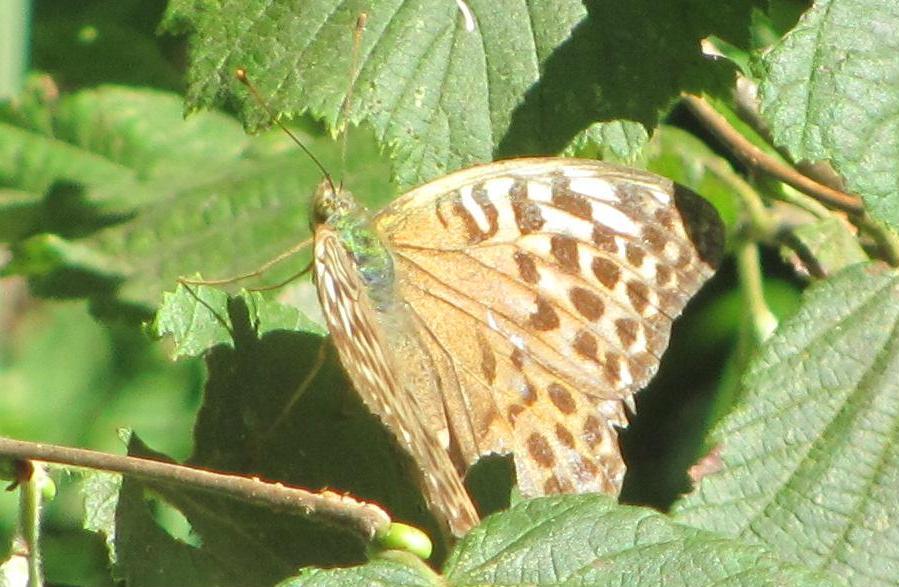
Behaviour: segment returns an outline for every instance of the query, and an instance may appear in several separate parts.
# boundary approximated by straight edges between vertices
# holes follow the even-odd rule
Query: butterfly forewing
[[[668,341],[672,321],[714,269],[721,255],[723,234],[716,212],[705,201],[658,176],[593,161],[551,158],[510,160],[457,172],[407,193],[374,217],[372,227],[393,262],[389,309],[373,306],[356,272],[359,264],[336,233],[323,225],[316,230],[315,258],[319,293],[339,354],[359,393],[411,454],[423,472],[424,490],[432,507],[449,520],[454,533],[462,533],[478,519],[460,481],[469,465],[486,453],[513,454],[518,485],[526,496],[560,492],[619,492],[625,468],[617,442],[617,429],[626,425],[625,406],[653,375]]]
[[[365,287],[356,272],[357,268],[335,232],[327,226],[319,226],[316,231],[314,253],[317,288],[324,315],[335,346],[342,362],[356,389],[368,407],[379,416],[413,458],[420,469],[423,489],[429,503],[446,522],[453,533],[461,534],[478,522],[478,515],[464,487],[456,466],[450,460],[447,442],[440,442],[441,430],[447,430],[442,407],[423,395],[432,381],[419,376],[422,371],[410,372],[408,355],[404,358],[407,362],[400,364],[397,351],[404,346],[414,357],[416,350],[402,340],[404,332],[386,332],[383,318],[374,309]],[[430,405],[423,405],[422,399],[430,400]]]
[[[415,317],[440,379],[450,429],[468,465],[487,452],[513,453],[519,485],[525,495],[570,491],[619,491],[624,470],[615,429],[626,424],[622,402],[645,385],[658,368],[659,357],[667,346],[672,321],[703,282],[711,275],[721,255],[722,228],[714,210],[700,198],[655,175],[590,161],[557,159],[518,159],[458,172],[406,194],[376,217],[376,227],[395,259],[398,293]]]

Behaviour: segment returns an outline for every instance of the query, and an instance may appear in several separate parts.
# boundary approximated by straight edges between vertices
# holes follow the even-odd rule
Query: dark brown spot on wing
[[[601,299],[595,294],[588,289],[577,287],[573,287],[569,293],[570,300],[579,313],[588,320],[593,321],[597,320],[603,315],[604,309],[604,305]]]
[[[657,254],[661,254],[668,240],[662,232],[652,225],[648,225],[643,227],[642,236],[642,241],[649,249],[651,251]]]
[[[561,267],[568,272],[575,273],[579,271],[578,250],[576,241],[571,237],[560,235],[554,235],[551,239],[551,253],[558,262]]]
[[[520,390],[521,398],[525,406],[529,406],[533,404],[537,398],[537,390],[529,380],[525,379]]]
[[[514,254],[514,259],[517,265],[520,277],[524,281],[531,284],[536,284],[540,278],[534,259],[530,254],[522,251],[516,251]]]
[[[645,255],[645,251],[637,245],[630,242],[626,244],[626,258],[631,265],[638,268],[642,266]]]
[[[714,207],[705,200],[682,186],[674,184],[674,204],[680,217],[688,240],[694,245],[696,253],[701,260],[712,268],[716,268],[720,262],[724,251],[724,227]]]
[[[603,433],[602,424],[599,419],[595,415],[590,415],[584,420],[582,438],[591,448],[595,448],[603,439]]]
[[[637,321],[631,319],[624,318],[616,320],[615,325],[617,334],[620,340],[626,349],[636,341],[637,337],[638,325]]]
[[[600,248],[600,249],[613,254],[618,252],[618,246],[614,238],[614,233],[604,226],[599,224],[594,224],[592,235],[592,239],[595,245]]]
[[[677,258],[672,262],[673,266],[679,269],[683,269],[691,263],[693,256],[689,249],[683,248],[679,252]]]
[[[559,318],[557,314],[550,304],[543,298],[538,296],[535,301],[537,307],[533,314],[529,317],[529,325],[538,330],[545,331],[554,329],[559,326]]]
[[[646,382],[657,364],[658,360],[654,356],[647,352],[641,352],[631,357],[628,366],[632,376],[635,382]]]
[[[488,222],[489,227],[483,238],[490,238],[496,235],[499,229],[498,212],[495,206],[488,196],[485,188],[481,185],[477,185],[473,189],[472,195],[476,203],[481,207]]]
[[[539,230],[545,223],[538,205],[527,198],[527,190],[523,181],[516,181],[510,189],[509,195],[511,204],[518,228],[522,234],[527,234]]]
[[[461,196],[457,196],[453,202],[453,212],[461,221],[465,229],[466,238],[470,244],[476,244],[483,240],[483,233],[474,218],[461,201]]]
[[[510,360],[515,367],[519,370],[521,370],[523,366],[524,358],[523,352],[519,348],[514,348],[510,356]]]
[[[563,445],[570,449],[573,449],[575,445],[575,441],[574,437],[569,430],[559,423],[556,423],[555,427],[555,431],[556,437],[559,441]]]
[[[578,475],[582,482],[587,482],[596,477],[599,471],[597,466],[592,459],[582,456],[579,462]]]
[[[544,482],[544,486],[543,488],[544,494],[548,495],[562,493],[561,487],[557,479],[554,476],[549,478]]]
[[[620,356],[616,353],[610,351],[605,353],[603,365],[605,375],[611,384],[617,385],[621,379]]]
[[[481,353],[481,368],[484,376],[488,383],[492,384],[496,378],[496,367],[497,365],[495,356],[489,344],[482,335],[478,335],[477,338]]]
[[[658,286],[664,286],[670,282],[673,276],[673,272],[671,268],[665,265],[659,264],[656,267],[656,282]]]
[[[671,211],[665,208],[660,208],[656,210],[654,215],[657,222],[667,229],[671,230],[674,226],[674,216]]]
[[[576,405],[569,391],[557,383],[552,383],[546,388],[550,399],[560,412],[567,415],[573,414],[576,410]]]
[[[576,336],[573,346],[576,352],[583,357],[595,361],[597,360],[597,342],[594,336],[588,332],[584,331],[580,331]]]
[[[642,314],[649,304],[648,300],[649,294],[649,290],[647,286],[641,282],[635,281],[628,281],[626,290],[628,298],[632,306],[637,312]]]
[[[549,444],[544,437],[535,432],[528,437],[527,444],[528,451],[531,457],[536,463],[545,468],[551,468],[555,462],[555,457]]]
[[[592,209],[588,200],[584,197],[569,191],[567,185],[563,186],[558,186],[553,190],[552,201],[553,205],[562,210],[579,218],[587,220],[592,220]]]
[[[620,276],[620,269],[617,264],[610,260],[603,257],[595,257],[592,262],[592,270],[597,279],[607,288],[611,290],[615,287],[619,280]]]
[[[516,404],[512,404],[508,409],[507,418],[510,424],[514,424],[518,417],[526,408],[523,406]]]

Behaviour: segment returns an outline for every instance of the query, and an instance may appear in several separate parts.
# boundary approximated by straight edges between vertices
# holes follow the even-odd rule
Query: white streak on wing
[[[623,387],[627,387],[633,383],[633,378],[631,373],[628,367],[626,360],[621,359],[619,362],[620,368],[620,385]]]
[[[483,185],[489,199],[496,205],[507,200],[510,191],[515,181],[512,177],[500,177],[486,180]]]
[[[631,414],[636,415],[637,412],[636,407],[635,399],[633,395],[627,395],[624,399],[625,404]]]
[[[599,412],[604,418],[613,422],[617,422],[620,418],[620,408],[618,403],[614,401],[604,401],[599,404]],[[631,398],[634,396],[626,396]]]
[[[552,199],[552,188],[549,184],[536,180],[527,180],[527,189],[528,199],[538,202],[544,202],[549,203]]]
[[[338,310],[340,317],[341,322],[347,337],[352,338],[354,334],[348,310],[343,304],[338,305]]]
[[[510,204],[508,190],[504,193],[494,192],[488,192],[488,198],[497,211],[497,224],[499,232],[502,234],[508,231],[515,231],[510,234],[518,234],[518,227],[513,208]]]
[[[656,200],[665,205],[669,205],[671,202],[671,195],[667,192],[659,190],[652,188],[648,188],[650,193]]]
[[[437,432],[437,439],[440,445],[445,449],[449,449],[450,443],[450,438],[449,429],[443,428]]]
[[[509,337],[509,341],[517,348],[522,351],[526,350],[526,346],[523,339],[520,335],[514,334]]]
[[[593,220],[606,226],[619,233],[634,236],[638,235],[639,231],[636,225],[630,218],[620,211],[606,204],[594,201],[592,202]]]
[[[518,386],[518,392],[520,397],[523,401],[527,401],[532,398],[532,391],[523,380]]]
[[[485,233],[489,232],[491,225],[483,209],[475,200],[472,194],[472,186],[468,185],[460,188],[461,202],[463,206],[469,213],[472,217],[480,230]]]
[[[332,275],[328,271],[323,269],[320,273],[321,281],[322,279],[329,300],[336,300],[337,296],[334,281]]]
[[[569,182],[569,188],[574,191],[592,198],[615,203],[620,202],[615,189],[610,182],[594,177],[586,178],[572,178]]]
[[[499,332],[499,326],[492,311],[488,309],[487,312],[487,322],[489,327],[493,330]]]
[[[541,206],[540,211],[545,222],[541,230],[544,233],[559,234],[571,236],[578,240],[588,242],[592,241],[593,224],[589,221],[578,218],[573,216],[567,212],[554,207],[546,206]],[[547,245],[546,253],[549,254],[549,241],[547,240]],[[592,202],[595,211],[595,205],[604,205],[597,202]]]
[[[567,177],[572,178],[591,177],[595,177],[596,173],[597,173],[596,169],[590,168],[576,167],[566,166],[562,168],[563,174]]]

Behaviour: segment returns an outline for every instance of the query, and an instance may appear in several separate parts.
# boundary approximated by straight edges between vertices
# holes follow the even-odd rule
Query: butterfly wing
[[[422,395],[433,382],[425,376],[424,367],[411,369],[405,364],[401,370],[395,362],[407,351],[406,359],[412,362],[419,346],[414,339],[402,340],[403,333],[395,328],[385,329],[385,315],[383,311],[376,311],[351,257],[344,248],[337,233],[326,224],[316,228],[314,250],[315,276],[321,305],[334,344],[337,349],[342,363],[356,389],[368,407],[380,417],[416,462],[422,475],[420,484],[430,505],[441,520],[445,520],[454,534],[462,534],[478,522],[478,515],[465,489],[457,467],[449,458],[448,440],[439,441],[447,427],[439,402],[429,401]]]
[[[626,425],[624,404],[653,377],[668,342],[672,321],[715,268],[722,254],[723,232],[717,214],[704,200],[660,177],[599,162],[556,158],[510,160],[459,171],[407,193],[375,217],[375,229],[394,256],[397,295],[406,303],[431,367],[454,446],[458,446],[465,467],[487,453],[513,453],[519,487],[525,495],[590,491],[619,492],[624,470],[615,428]]]

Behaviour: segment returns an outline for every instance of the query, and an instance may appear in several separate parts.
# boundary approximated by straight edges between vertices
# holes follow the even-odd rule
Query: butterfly
[[[359,395],[414,459],[428,506],[458,536],[478,523],[480,517],[463,483],[467,468],[486,454],[512,455],[519,490],[527,497],[570,492],[619,493],[626,468],[616,438],[633,408],[633,395],[650,381],[667,346],[673,319],[718,266],[723,250],[723,229],[715,209],[699,196],[655,174],[591,160],[556,158],[524,158],[490,163],[455,172],[407,192],[375,215],[363,208],[350,193],[324,180],[314,199],[314,279],[326,322],[342,363]]]

